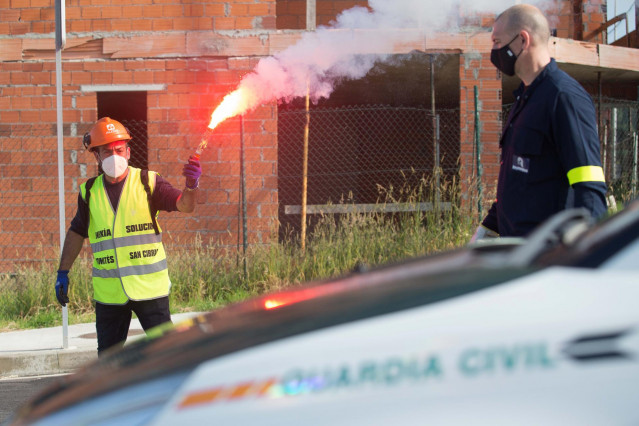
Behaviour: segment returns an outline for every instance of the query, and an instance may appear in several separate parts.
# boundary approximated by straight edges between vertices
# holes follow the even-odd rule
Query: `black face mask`
[[[508,46],[520,35],[516,35],[509,43],[505,45],[501,48],[493,49],[491,51],[491,63],[499,70],[505,74],[512,77],[515,73],[515,63],[518,57],[521,53],[517,56]]]

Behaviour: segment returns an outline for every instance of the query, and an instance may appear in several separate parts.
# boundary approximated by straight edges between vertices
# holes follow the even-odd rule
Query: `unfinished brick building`
[[[94,159],[82,146],[82,135],[98,117],[107,116],[133,123],[136,142],[134,165],[156,170],[176,185],[182,185],[181,166],[199,143],[213,109],[263,59],[293,46],[314,26],[330,25],[339,13],[354,6],[367,6],[367,1],[325,0],[190,0],[177,2],[148,0],[66,0],[66,44],[62,53],[65,228],[74,214],[79,185],[98,171]],[[0,271],[8,271],[26,260],[56,259],[59,242],[56,117],[55,26],[54,0],[0,0],[0,156]],[[248,244],[270,242],[287,212],[285,205],[300,204],[281,195],[279,158],[278,104],[276,99],[220,124],[202,157],[204,171],[196,215],[161,214],[166,244],[190,245],[198,233],[205,244],[236,246],[245,221]],[[455,172],[463,178],[474,173],[475,111],[479,115],[484,184],[488,188],[494,187],[498,169],[498,137],[501,127],[501,111],[517,81],[500,75],[490,63],[490,28],[495,14],[475,14],[459,9],[460,32],[427,34],[416,31],[407,40],[382,54],[410,56],[406,69],[423,68],[422,91],[409,87],[411,105],[421,104],[437,110],[454,110],[453,147],[449,150],[461,161]],[[592,94],[636,102],[639,83],[639,58],[635,31],[616,41],[617,46],[607,44],[604,0],[568,0],[551,13],[556,37],[552,39],[553,55],[563,68],[579,80]],[[333,105],[366,104],[369,100],[346,84]],[[395,81],[413,78],[399,66],[393,69]],[[241,179],[243,175],[246,203],[242,206]],[[380,102],[386,89],[380,89],[375,102]],[[402,105],[406,99],[398,98],[392,103]],[[479,108],[473,101],[477,89]]]

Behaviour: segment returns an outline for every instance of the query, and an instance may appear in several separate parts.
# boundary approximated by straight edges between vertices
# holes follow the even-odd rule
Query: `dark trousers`
[[[108,305],[96,302],[96,328],[98,344],[98,357],[106,350],[114,346],[123,346],[127,337],[132,317],[132,312],[135,312],[142,326],[145,331],[158,325],[171,321],[169,306],[169,296],[156,299],[141,301],[130,301],[124,305]]]

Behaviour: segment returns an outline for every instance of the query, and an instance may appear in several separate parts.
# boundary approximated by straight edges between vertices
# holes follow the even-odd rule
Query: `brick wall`
[[[276,7],[276,27],[279,29],[306,29],[306,0],[278,0]]]
[[[0,270],[5,271],[5,266],[15,259],[40,259],[51,256],[51,247],[59,243],[58,220],[58,199],[55,125],[56,121],[54,75],[54,64],[38,62],[0,62],[0,158]],[[79,111],[72,111],[69,116],[78,119]],[[72,177],[74,171],[68,170]]]
[[[88,4],[79,0],[68,0],[66,4],[67,32],[83,33],[99,31],[110,32],[176,31],[269,29],[305,29],[306,0],[245,0],[209,1],[205,3],[194,1],[175,4],[170,2],[150,3],[146,1],[105,0]],[[53,0],[1,0],[0,5],[0,33],[14,36],[33,33],[38,34],[54,32],[54,13]],[[584,34],[597,29],[605,20],[605,0],[563,0],[553,4],[547,13],[551,18],[551,26],[557,29],[559,37],[572,38],[580,31]],[[367,0],[316,0],[317,25],[327,25],[342,11],[355,6],[367,6]],[[468,17],[476,26],[489,27],[492,23],[489,15],[480,15],[476,17]]]
[[[95,92],[82,92],[85,85],[133,85],[164,84],[166,90],[148,93],[148,150],[149,168],[158,171],[178,188],[183,186],[182,165],[198,144],[213,109],[255,64],[257,59],[227,57],[117,60],[105,58],[99,33],[128,35],[143,32],[251,30],[275,28],[275,0],[248,0],[165,2],[110,0],[96,1],[66,0],[67,41],[87,35],[95,37],[93,42],[85,42],[84,48],[67,50],[63,55],[63,100],[66,225],[75,213],[79,184],[97,172],[96,160],[81,146],[81,136],[97,118],[97,97]],[[56,116],[55,105],[55,64],[49,46],[42,42],[42,33],[52,38],[55,27],[54,0],[0,0],[0,31],[23,45],[23,60],[0,61],[0,253],[0,271],[10,270],[14,263],[58,258],[59,253]],[[168,244],[191,245],[200,232],[204,243],[220,245],[237,245],[239,211],[240,141],[239,120],[230,120],[216,131],[216,138],[202,156],[203,173],[196,214],[161,213],[160,220]],[[267,242],[277,216],[277,171],[275,105],[265,105],[244,117],[248,242]]]
[[[226,93],[234,89],[242,75],[255,67],[255,60],[231,58],[221,59],[84,60],[63,62],[64,112],[65,209],[67,226],[75,212],[79,185],[98,171],[94,158],[82,147],[81,136],[97,118],[96,92],[81,92],[82,85],[99,84],[153,84],[170,82],[164,91],[148,93],[148,149],[149,169],[158,171],[179,189],[183,187],[182,166],[200,142],[211,112]],[[57,257],[58,234],[57,153],[54,63],[49,61],[33,62],[0,62],[0,242],[1,270],[5,270],[11,263]],[[240,136],[239,119],[231,119],[221,125],[202,156],[203,172],[196,213],[186,216],[178,212],[159,214],[167,244],[191,245],[199,232],[204,243],[229,246],[237,244],[238,221],[240,217]],[[246,170],[248,242],[267,242],[277,218],[277,190],[276,105],[263,105],[244,117],[245,166]]]
[[[605,0],[584,0],[582,8],[582,18],[583,32],[584,36],[588,38],[588,41],[600,43],[606,43],[607,41],[606,31],[600,33],[600,34],[593,38],[587,36],[592,33],[603,25],[606,21],[606,9]]]
[[[63,66],[64,143],[66,224],[75,213],[78,187],[87,178],[96,173],[95,160],[81,147],[81,136],[97,118],[97,93],[80,90],[85,85],[130,85],[163,84],[164,90],[147,92],[149,141],[148,148],[149,168],[158,171],[178,187],[183,186],[182,165],[197,145],[212,110],[226,94],[235,88],[242,75],[253,69],[259,57],[194,57],[109,59],[102,49],[100,33],[118,32],[117,36],[147,31],[167,32],[209,30],[274,29],[277,20],[277,28],[305,28],[305,0],[245,0],[169,3],[111,0],[96,1],[66,0],[67,29],[74,37],[95,36],[80,47],[65,52]],[[18,41],[29,41],[29,48],[23,48],[24,58],[0,61],[0,272],[17,261],[58,257],[57,156],[54,62],[51,47],[44,47],[42,34],[52,37],[54,17],[53,0],[0,0],[0,31]],[[161,214],[160,220],[168,244],[191,245],[198,232],[207,244],[236,245],[240,228],[240,119],[232,119],[220,125],[202,158],[204,172],[195,215],[187,216],[179,213]],[[498,171],[498,138],[501,125],[501,81],[487,54],[465,54],[460,60],[460,108],[462,183],[473,177],[474,86],[479,87],[484,194],[486,206],[492,199]],[[276,104],[268,104],[244,116],[244,134],[249,242],[266,242],[277,223],[277,127]],[[356,5],[365,6],[367,1],[317,0],[318,25],[326,25],[341,11]],[[559,37],[569,37],[575,30],[574,1],[561,1],[555,21]],[[580,17],[586,30],[596,27],[603,9],[600,0],[588,0]],[[473,25],[488,28],[492,25],[491,16],[481,15]]]
[[[565,0],[563,1],[554,3],[547,12],[550,21],[551,29],[555,29],[558,37],[579,40],[585,40],[602,43],[605,43],[605,32],[597,37],[590,39],[588,35],[597,29],[606,22],[605,0]]]
[[[108,32],[172,31],[270,29],[275,29],[275,0],[209,0],[205,2],[187,0],[182,2],[133,0],[105,0],[88,2],[80,0],[67,0],[66,5],[66,28],[68,32],[81,33],[101,31]],[[14,36],[32,33],[39,34],[54,32],[55,23],[54,0],[1,0],[0,5],[0,33]]]
[[[557,37],[579,40],[584,40],[584,37],[601,26],[606,20],[606,11],[605,0],[561,0],[554,2],[548,2],[541,5],[542,10],[549,20],[551,30],[555,30]],[[488,30],[492,27],[496,15],[493,13],[471,13],[466,15],[464,10],[459,10],[460,21],[460,25],[464,26],[484,28]],[[605,43],[605,34],[588,41]]]
[[[306,0],[278,0],[276,8],[277,29],[306,29]],[[355,6],[359,6],[366,7],[369,3],[365,0],[316,0],[316,23],[318,26],[322,25],[327,26],[334,20],[339,13]]]

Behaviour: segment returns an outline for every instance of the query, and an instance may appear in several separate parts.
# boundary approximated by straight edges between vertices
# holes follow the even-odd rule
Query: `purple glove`
[[[195,156],[190,156],[188,162],[184,166],[182,175],[186,177],[186,188],[192,190],[197,188],[202,171],[199,160]]]

